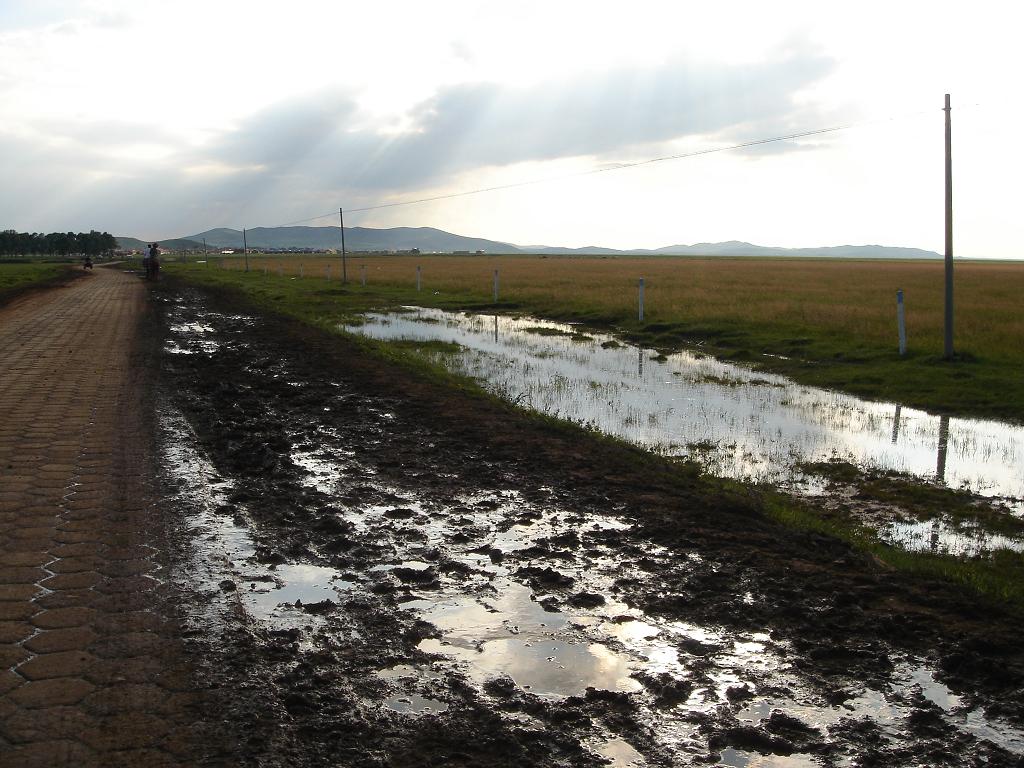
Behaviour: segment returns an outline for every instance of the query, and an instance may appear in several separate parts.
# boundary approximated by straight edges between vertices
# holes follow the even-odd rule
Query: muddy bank
[[[166,282],[153,293],[168,334],[162,363],[163,443],[169,504],[194,541],[192,561],[179,576],[195,588],[191,643],[221,695],[210,713],[237,746],[221,760],[264,765],[748,765],[1015,765],[1020,763],[1024,662],[1018,642],[1022,621],[940,584],[894,576],[833,539],[783,530],[763,516],[756,499],[703,482],[695,469],[646,458],[640,452],[518,417],[502,405],[453,393],[363,356],[348,342],[285,320],[260,316],[231,299]]]

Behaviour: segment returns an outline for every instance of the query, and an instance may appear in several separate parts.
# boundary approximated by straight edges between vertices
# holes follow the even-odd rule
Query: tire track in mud
[[[193,564],[181,577],[195,583],[194,652],[207,658],[207,673],[223,690],[216,715],[239,746],[231,759],[266,765],[750,765],[1016,765],[1021,751],[1021,662],[1011,618],[983,612],[935,585],[906,585],[829,538],[783,532],[740,495],[712,496],[685,467],[670,475],[634,461],[635,452],[574,438],[510,418],[502,409],[410,380],[356,354],[345,341],[241,311],[223,298],[164,288],[160,293],[169,334],[163,377],[170,404],[162,416],[169,489],[195,542]]]

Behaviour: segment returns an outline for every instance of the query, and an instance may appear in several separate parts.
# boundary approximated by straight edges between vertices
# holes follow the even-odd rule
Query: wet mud
[[[167,281],[153,293],[166,334],[161,370],[159,440],[167,511],[188,543],[176,576],[187,602],[188,641],[212,696],[207,717],[225,738],[217,762],[251,765],[452,766],[794,766],[1021,765],[1024,752],[1024,658],[1021,620],[941,584],[897,576],[831,538],[783,530],[762,514],[755,499],[707,484],[695,469],[518,415],[511,409],[414,378],[365,355],[345,339],[252,311],[229,296],[204,293]]]

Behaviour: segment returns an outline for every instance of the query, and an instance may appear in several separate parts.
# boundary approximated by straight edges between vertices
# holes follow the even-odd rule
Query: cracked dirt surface
[[[150,492],[152,445],[147,383],[150,358],[138,335],[147,293],[137,277],[112,269],[100,269],[64,287],[23,296],[0,310],[0,753],[2,765],[39,766],[188,765],[195,761],[196,698],[188,661],[182,652],[178,625],[163,594],[162,577],[166,554],[160,519]]]

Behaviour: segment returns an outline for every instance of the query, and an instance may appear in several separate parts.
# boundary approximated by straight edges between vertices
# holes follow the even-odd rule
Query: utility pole
[[[343,277],[343,284],[347,284],[347,269],[346,256],[345,237],[344,230],[343,209],[339,207],[339,214],[341,234],[342,257]]]
[[[945,93],[945,104],[944,108],[945,116],[945,301],[944,356],[945,360],[952,360],[954,354],[953,341],[953,247],[952,184],[951,135],[951,116],[950,95]]]
[[[243,249],[245,260],[245,270],[246,274],[249,270],[248,253],[247,247],[246,231],[243,227]]]

